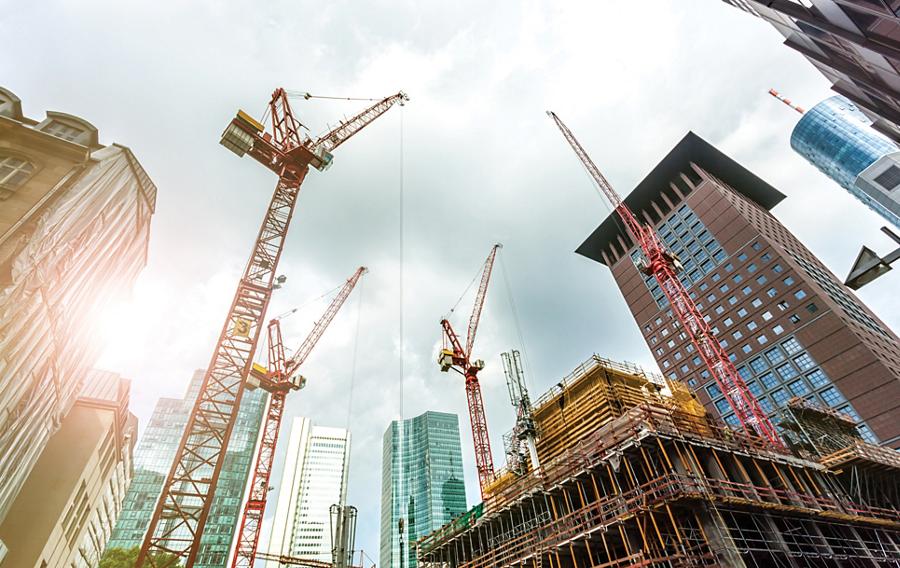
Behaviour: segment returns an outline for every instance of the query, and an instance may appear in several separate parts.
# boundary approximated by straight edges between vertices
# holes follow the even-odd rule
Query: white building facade
[[[350,448],[350,432],[345,429],[314,425],[309,418],[295,417],[292,423],[285,466],[281,481],[268,550],[270,554],[283,555],[326,562],[332,562],[331,522],[329,508],[334,504],[345,504]],[[266,568],[279,568],[278,562],[269,561]]]

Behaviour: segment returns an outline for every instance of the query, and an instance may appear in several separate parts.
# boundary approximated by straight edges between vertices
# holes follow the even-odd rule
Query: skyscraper
[[[785,196],[693,133],[688,133],[624,200],[643,221],[654,226],[663,240],[684,264],[680,277],[763,409],[777,421],[779,409],[792,397],[807,398],[851,416],[866,439],[900,448],[900,423],[895,419],[900,405],[900,346],[896,335],[881,321],[769,212]],[[607,217],[578,249],[579,253],[608,266],[661,369],[668,377],[688,382],[708,407],[716,410],[729,424],[738,425],[735,415],[672,314],[666,298],[653,278],[638,271],[635,264],[641,253],[613,217]]]
[[[415,541],[446,524],[455,517],[467,511],[466,497],[461,454],[458,417],[454,414],[429,411],[419,416],[401,421],[393,421],[383,436],[380,565],[384,568],[408,568],[416,566]],[[399,523],[401,518],[405,519],[402,541],[400,537]]]
[[[75,568],[96,567],[121,509],[125,494],[133,475],[132,457],[137,431],[137,418],[129,412],[130,382],[115,373],[91,370],[84,379],[76,401],[58,429],[50,438],[0,527],[0,536],[9,548],[5,555],[0,554],[0,565],[12,567],[65,566]]]
[[[833,90],[855,103],[873,122],[872,127],[900,145],[900,45],[897,38],[898,15],[894,3],[868,0],[810,0],[802,3],[790,0],[723,0],[727,3],[769,22],[785,39],[784,43],[804,56],[831,81]]]
[[[900,148],[885,137],[867,126],[872,122],[852,102],[839,95],[824,100],[805,113],[795,127],[791,136],[791,147],[826,175],[896,227],[900,228]]]
[[[101,314],[111,301],[126,298],[146,261],[151,218],[155,208],[156,188],[129,148],[116,144],[101,146],[97,128],[81,118],[49,110],[42,121],[24,116],[21,101],[11,92],[0,87],[0,519],[1,523],[42,451],[75,402],[83,379],[95,362],[103,345],[97,340]]]
[[[194,372],[185,396],[179,399],[160,398],[135,453],[135,476],[126,496],[123,510],[106,548],[129,548],[141,545],[164,481],[167,475],[204,376],[204,369]],[[230,551],[252,462],[255,457],[255,448],[267,400],[267,394],[261,388],[246,392],[243,398],[202,540],[195,568],[222,568],[228,565]]]
[[[314,425],[308,417],[294,417],[287,447],[287,456],[282,476],[268,549],[269,553],[332,563],[332,549],[330,507],[334,504],[341,504],[345,502],[350,450],[350,432],[345,429]],[[278,562],[270,561],[266,564],[270,568],[277,568],[281,566]]]

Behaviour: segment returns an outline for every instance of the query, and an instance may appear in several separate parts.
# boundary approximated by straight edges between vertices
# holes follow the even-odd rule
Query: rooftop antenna
[[[770,89],[768,93],[799,113],[804,114],[806,110],[797,105],[774,89]]]

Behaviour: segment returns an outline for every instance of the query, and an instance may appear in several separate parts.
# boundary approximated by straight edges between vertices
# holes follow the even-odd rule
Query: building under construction
[[[896,509],[899,464],[894,451],[867,444],[858,437],[851,421],[834,412],[797,401],[782,419],[793,452],[730,429],[709,414],[684,385],[594,355],[533,404],[540,469],[535,472],[527,463],[518,473],[499,471],[482,504],[417,543],[420,563],[430,567],[493,567],[508,566],[565,568],[631,566],[900,566],[900,512]]]

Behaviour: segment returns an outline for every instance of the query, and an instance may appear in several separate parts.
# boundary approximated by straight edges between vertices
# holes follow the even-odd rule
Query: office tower
[[[803,397],[852,416],[866,439],[895,447],[900,446],[900,423],[896,419],[900,401],[900,351],[896,335],[881,321],[769,212],[785,196],[693,133],[688,133],[624,200],[643,222],[654,225],[660,237],[683,264],[680,277],[761,406],[777,423],[778,411],[793,397]],[[665,296],[653,278],[638,271],[635,265],[640,253],[614,217],[607,217],[578,249],[578,253],[608,266],[660,367],[669,378],[688,382],[708,407],[713,408],[731,425],[738,425],[735,415],[672,314]],[[810,204],[810,216],[815,216],[814,204]]]
[[[314,425],[309,418],[295,417],[292,421],[284,470],[282,474],[268,549],[268,553],[331,563],[332,554],[330,506],[345,503],[350,451],[350,432],[346,429]],[[278,562],[269,561],[266,567],[277,568],[281,566]]]
[[[56,567],[91,568],[96,567],[121,509],[126,490],[133,477],[132,456],[137,432],[137,418],[129,412],[130,382],[114,373],[90,370],[85,378],[74,404],[44,448],[0,526],[0,537],[8,549],[4,559],[0,553],[0,565],[12,567]]]
[[[160,398],[135,452],[135,470],[134,479],[126,495],[123,510],[106,548],[126,549],[141,545],[187,421],[191,409],[198,395],[205,370],[195,370],[184,398]],[[223,568],[230,563],[230,551],[252,462],[268,396],[261,388],[247,392],[243,398],[227,455],[220,476],[211,510],[194,568]]]
[[[131,151],[122,145],[99,145],[97,128],[80,118],[64,113],[48,111],[43,121],[23,116],[21,101],[12,93],[0,87],[0,519],[1,523],[47,442],[65,418],[78,396],[80,381],[93,366],[103,346],[97,339],[101,315],[110,302],[126,298],[145,262],[151,218],[155,208],[156,188]]]
[[[393,421],[383,435],[380,566],[384,568],[410,568],[416,566],[415,542],[419,538],[432,532],[467,510],[461,454],[458,417],[454,414],[429,411],[417,417],[400,421]],[[404,522],[402,540],[399,529],[401,518]]]
[[[839,95],[824,100],[805,113],[794,128],[791,137],[791,147],[826,175],[896,227],[900,228],[900,148],[884,136],[868,127],[871,122],[852,102]]]
[[[723,0],[770,23],[785,39],[784,43],[807,58],[832,84],[833,90],[855,103],[872,121],[872,127],[900,145],[900,45],[897,38],[897,27],[900,20],[892,3],[867,0],[811,0],[802,3],[790,0]]]

